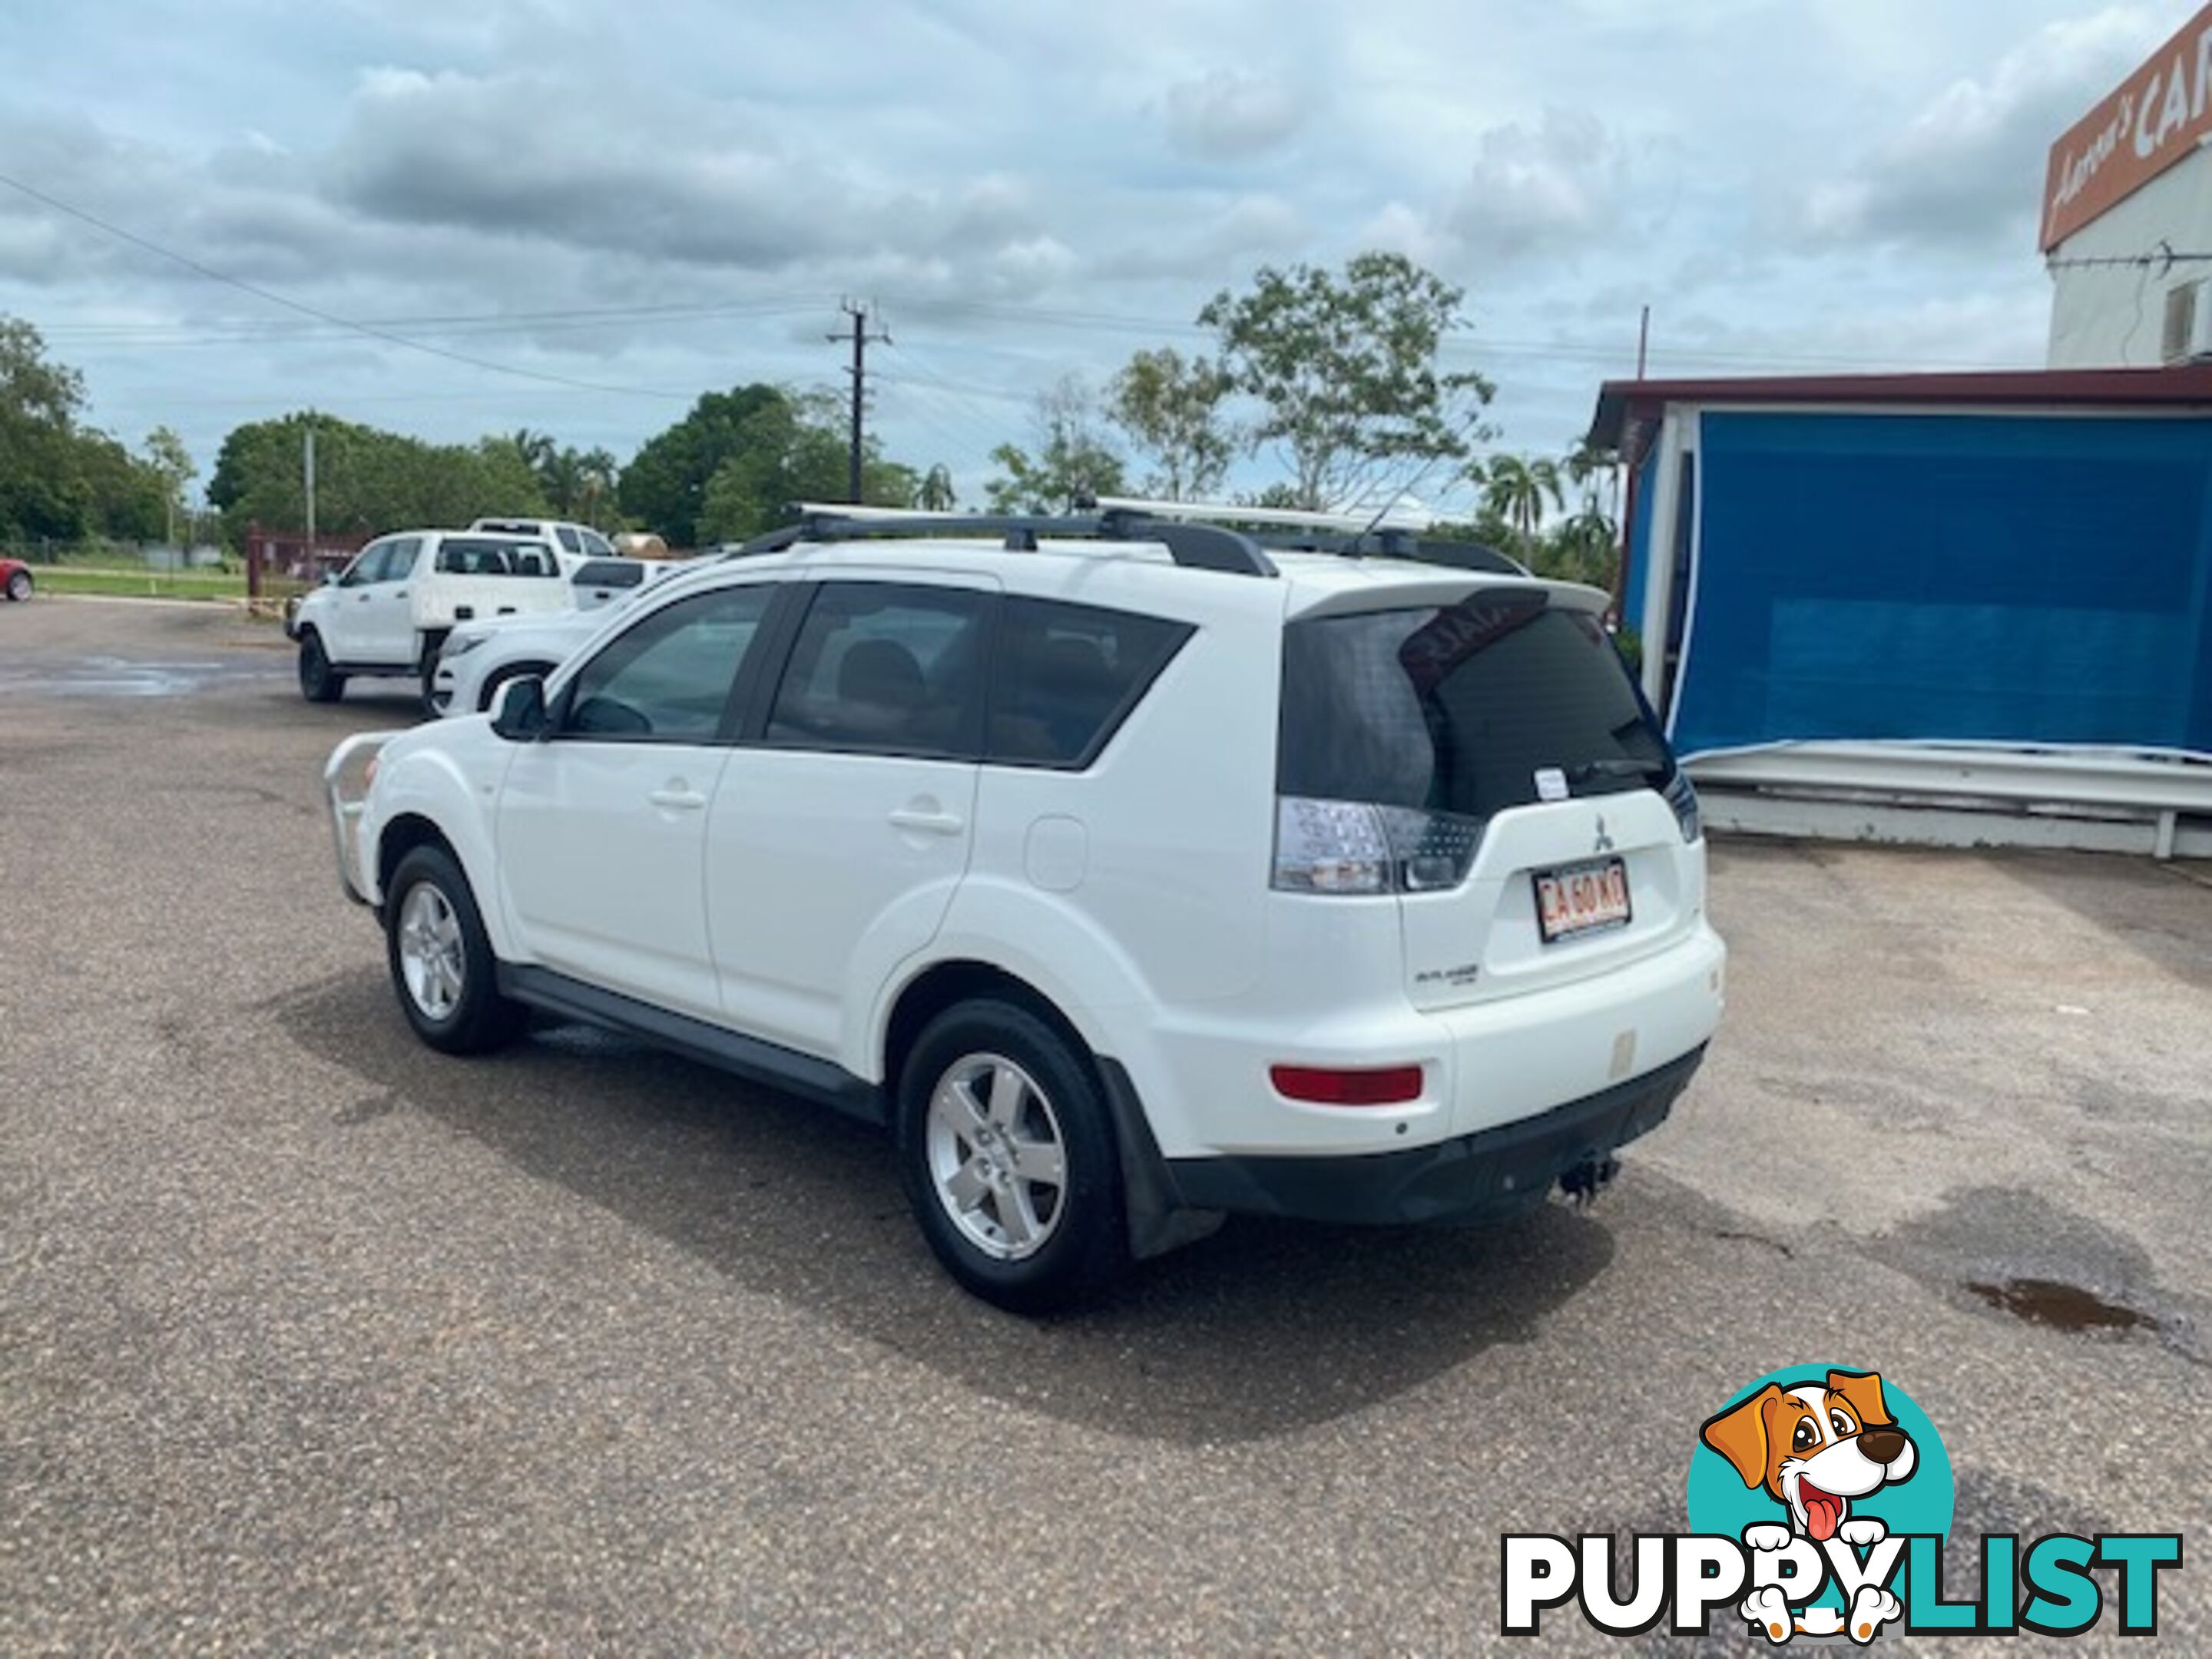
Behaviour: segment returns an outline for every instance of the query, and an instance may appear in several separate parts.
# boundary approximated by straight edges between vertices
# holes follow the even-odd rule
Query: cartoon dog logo
[[[1886,1406],[1879,1374],[1829,1370],[1824,1379],[1769,1384],[1702,1425],[1701,1440],[1730,1463],[1747,1488],[1762,1489],[1787,1511],[1789,1525],[1759,1523],[1744,1528],[1741,1541],[1756,1553],[1781,1553],[1800,1536],[1820,1547],[1833,1537],[1856,1549],[1878,1544],[1888,1534],[1885,1523],[1871,1516],[1853,1517],[1851,1502],[1909,1479],[1917,1464],[1917,1449]],[[1863,1644],[1903,1610],[1895,1595],[1871,1585],[1858,1590],[1847,1611],[1808,1607],[1801,1623],[1781,1590],[1770,1585],[1748,1596],[1738,1610],[1778,1644],[1795,1634],[1847,1634]]]

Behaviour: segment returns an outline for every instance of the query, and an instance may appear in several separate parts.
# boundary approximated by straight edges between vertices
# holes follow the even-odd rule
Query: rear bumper
[[[1705,1057],[1704,1044],[1646,1074],[1529,1118],[1404,1151],[1349,1156],[1231,1156],[1165,1160],[1164,1170],[1174,1202],[1184,1207],[1359,1224],[1480,1220],[1507,1217],[1538,1206],[1563,1174],[1585,1163],[1598,1161],[1661,1124]]]

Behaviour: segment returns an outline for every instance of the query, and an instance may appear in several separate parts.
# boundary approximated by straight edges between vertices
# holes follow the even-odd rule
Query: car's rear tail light
[[[1351,895],[1427,891],[1455,887],[1467,877],[1482,835],[1481,821],[1458,815],[1347,801],[1280,797],[1272,886],[1279,890],[1322,894]]]
[[[1365,1107],[1401,1104],[1419,1099],[1423,1091],[1423,1073],[1418,1064],[1366,1070],[1277,1065],[1271,1068],[1270,1077],[1276,1091],[1286,1098],[1304,1103],[1337,1106]]]
[[[1701,833],[1701,815],[1696,793],[1686,774],[1678,768],[1663,793],[1664,797],[1674,811],[1685,843],[1695,843]]]

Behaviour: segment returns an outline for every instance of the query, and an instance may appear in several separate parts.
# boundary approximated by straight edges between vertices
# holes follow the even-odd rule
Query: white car
[[[558,549],[564,566],[571,569],[582,560],[617,556],[620,551],[602,533],[586,525],[568,521],[522,518],[484,517],[473,520],[469,528],[473,531],[519,536],[544,541]]]
[[[423,1042],[453,1054],[488,1050],[522,1030],[529,1008],[618,1028],[891,1128],[919,1226],[950,1273],[976,1294],[1023,1310],[1077,1300],[1231,1211],[1379,1224],[1494,1218],[1603,1183],[1620,1146],[1660,1123],[1698,1064],[1722,1011],[1724,947],[1709,924],[1697,802],[1601,627],[1602,592],[1534,580],[1493,555],[1468,567],[1268,549],[1248,534],[1115,511],[1091,520],[821,522],[787,549],[713,562],[651,590],[548,679],[510,683],[492,716],[349,739],[326,770],[344,888],[380,915],[399,1007]]]
[[[690,567],[689,562],[595,558],[580,566],[569,579],[574,610],[538,615],[504,617],[459,624],[447,636],[432,676],[428,704],[440,715],[455,716],[487,712],[501,685],[523,675],[547,675],[606,623],[608,611],[632,603],[647,587]]]
[[[303,697],[319,702],[337,701],[349,678],[364,676],[416,677],[427,707],[433,673],[447,635],[456,626],[476,619],[568,610],[572,592],[551,544],[537,539],[470,532],[426,530],[386,536],[366,545],[339,576],[306,595],[286,624],[299,647],[298,678]]]

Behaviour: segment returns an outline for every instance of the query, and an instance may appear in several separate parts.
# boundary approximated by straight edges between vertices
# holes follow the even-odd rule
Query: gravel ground
[[[1110,1307],[1030,1324],[968,1300],[939,1274],[904,1212],[885,1145],[865,1130],[623,1041],[562,1027],[484,1062],[441,1059],[406,1033],[368,917],[339,896],[318,792],[319,762],[344,732],[413,719],[399,682],[319,708],[298,699],[282,637],[213,608],[44,599],[0,613],[0,1651],[1449,1652],[1497,1649],[1499,1533],[1678,1529],[1698,1424],[1763,1371],[1833,1360],[1880,1369],[1939,1425],[1958,1472],[1958,1532],[2205,1528],[2212,1316],[2212,877],[2126,859],[1733,843],[1716,848],[1714,912],[1733,945],[1730,1011],[1707,1068],[1601,1202],[1488,1231],[1376,1234],[1245,1222],[1151,1267]],[[2193,1652],[2212,1640],[2212,1582],[2195,1565],[2163,1577],[2160,1644]],[[2021,1316],[2024,1279],[2072,1287],[2136,1322],[2077,1331]],[[1541,1650],[1642,1651],[1668,1643],[1603,1641],[1553,1614]],[[1746,1649],[1731,1614],[1697,1648]],[[2076,1653],[2120,1649],[2112,1613]]]

